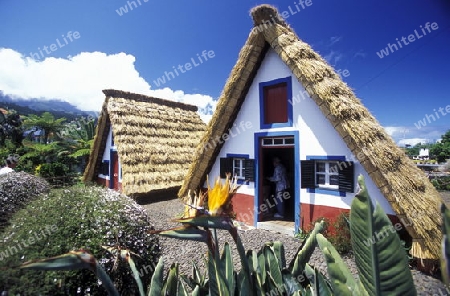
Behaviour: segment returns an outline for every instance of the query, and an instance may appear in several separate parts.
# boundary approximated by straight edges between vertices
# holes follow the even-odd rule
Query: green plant
[[[28,203],[36,198],[41,194],[49,192],[50,188],[49,184],[43,179],[24,172],[13,172],[0,176],[0,233],[10,224],[9,221],[13,215]]]
[[[407,258],[397,234],[391,231],[393,225],[378,204],[374,207],[366,189],[363,177],[359,175],[358,180],[360,189],[352,203],[350,218],[350,229],[356,264],[359,272],[359,279],[355,279],[332,244],[320,233],[323,229],[324,221],[317,223],[307,239],[303,242],[294,258],[287,268],[282,242],[267,243],[257,252],[250,250],[245,252],[237,232],[230,218],[222,211],[229,198],[235,191],[228,187],[216,186],[208,191],[208,211],[224,215],[210,215],[202,210],[187,208],[185,213],[195,213],[195,215],[176,219],[184,226],[159,232],[160,235],[203,242],[207,244],[209,250],[207,263],[208,275],[208,282],[194,270],[195,281],[186,282],[192,289],[192,295],[204,295],[207,287],[209,295],[390,295],[417,295],[408,265]],[[179,275],[177,265],[173,264],[165,279],[163,275],[163,262],[160,258],[148,290],[148,295],[188,295],[186,284]],[[221,229],[229,232],[238,249],[242,269],[238,272],[233,269],[231,250],[227,242],[220,253],[216,235],[216,229]],[[307,263],[318,244],[326,260],[329,279]],[[47,269],[52,263],[52,259],[45,259],[37,264]],[[444,236],[446,258],[450,259],[448,248],[450,244],[448,237]],[[195,197],[190,206],[203,206],[201,197]],[[446,212],[447,218],[445,224],[447,232],[450,227],[450,213]],[[82,268],[80,262],[74,262],[72,268]]]
[[[26,261],[53,256],[79,249],[89,250],[97,258],[101,258],[98,262],[116,285],[120,295],[135,295],[138,290],[137,284],[129,279],[133,274],[127,262],[121,259],[125,250],[129,250],[130,256],[137,265],[143,284],[148,285],[160,254],[158,239],[155,235],[148,234],[151,228],[149,219],[144,210],[129,198],[114,191],[98,187],[77,186],[63,189],[53,189],[50,193],[31,202],[11,219],[11,225],[0,237],[0,271],[0,291],[9,291],[10,295],[72,295],[80,294],[106,295],[105,290],[92,275],[90,271],[57,271],[39,272],[10,268]]]
[[[327,237],[336,249],[340,254],[345,254],[349,253],[352,249],[351,240],[350,230],[349,213],[341,212],[336,219],[333,224],[334,231]]]

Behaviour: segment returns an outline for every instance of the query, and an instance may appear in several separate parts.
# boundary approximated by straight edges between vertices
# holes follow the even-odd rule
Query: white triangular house
[[[358,175],[363,175],[369,192],[374,202],[378,202],[394,223],[404,222],[402,226],[413,239],[412,255],[421,258],[438,258],[441,235],[440,196],[425,176],[394,142],[334,70],[307,44],[301,41],[273,7],[263,4],[251,10],[255,26],[252,30],[227,81],[209,126],[198,148],[179,195],[185,197],[189,189],[196,190],[206,187],[205,181],[207,175],[212,179],[229,171],[238,176],[243,184],[233,199],[233,207],[238,219],[257,226],[265,220],[262,214],[270,205],[264,202],[264,196],[268,187],[264,177],[272,175],[273,169],[271,162],[272,156],[278,156],[287,168],[291,187],[289,198],[285,202],[287,206],[287,219],[294,222],[295,230],[307,226],[320,217],[334,219],[343,211],[348,211],[357,190],[356,181]]]

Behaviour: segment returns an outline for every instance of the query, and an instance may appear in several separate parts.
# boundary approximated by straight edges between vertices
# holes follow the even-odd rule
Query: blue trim
[[[307,188],[307,192],[310,193],[316,193],[330,195],[335,196],[346,197],[346,192],[344,191],[332,190],[334,189],[314,188],[316,189]],[[327,155],[328,156],[318,155],[307,155],[305,160],[322,160],[345,161],[345,156]]]
[[[321,156],[312,155],[308,155],[307,157],[306,155],[306,160],[336,160],[345,161],[345,156],[341,156],[329,155],[325,156],[321,155]]]
[[[247,154],[233,154],[227,153],[226,156],[228,158],[240,158],[249,159],[249,155]],[[245,181],[244,179],[237,179],[237,184],[242,185],[249,185],[249,181]]]
[[[259,190],[260,178],[264,177],[259,175],[260,167],[259,160],[260,162],[260,157],[259,153],[261,145],[259,140],[263,137],[290,136],[294,136],[294,164],[296,164],[294,167],[294,176],[295,180],[294,189],[294,205],[299,205],[294,208],[295,228],[295,233],[297,233],[299,229],[300,225],[300,170],[300,161],[299,138],[299,131],[285,131],[281,132],[262,132],[254,134],[255,167],[255,185],[254,208],[254,226],[256,226],[258,221],[259,205]]]
[[[249,159],[249,155],[247,154],[231,154],[227,153],[226,156],[228,158],[240,158]]]
[[[287,77],[259,83],[259,93],[260,127],[261,129],[265,129],[285,127],[293,127],[293,107],[291,103],[289,103],[289,99],[292,99],[292,76]],[[264,123],[264,87],[273,85],[281,83],[285,83],[283,82],[287,83],[287,109],[288,107],[287,114],[288,118],[287,122],[283,123]]]

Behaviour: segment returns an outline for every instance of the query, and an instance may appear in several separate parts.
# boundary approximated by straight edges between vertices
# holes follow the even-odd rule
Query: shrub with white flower
[[[57,230],[32,244],[22,248],[0,261],[0,270],[6,267],[16,266],[29,260],[54,256],[74,250],[85,249],[92,253],[98,260],[114,282],[121,295],[134,295],[137,291],[136,282],[132,280],[132,276],[129,266],[104,247],[129,251],[137,266],[144,267],[139,271],[144,285],[148,285],[161,252],[158,237],[149,233],[152,228],[150,219],[143,208],[130,198],[108,189],[91,186],[75,186],[63,189],[54,189],[48,194],[31,202],[11,219],[11,225],[0,238],[0,250],[11,250],[27,240],[33,231],[39,233],[50,225],[56,225]],[[7,291],[12,295],[20,294],[29,295],[106,295],[106,292],[89,270],[72,271],[54,271],[46,272],[26,271],[15,268],[9,268],[0,273],[0,291]]]

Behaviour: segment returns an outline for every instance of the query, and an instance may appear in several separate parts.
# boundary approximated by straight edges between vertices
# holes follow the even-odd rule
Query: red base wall
[[[301,204],[301,214],[300,227],[306,230],[310,230],[314,222],[323,217],[329,219],[331,225],[327,231],[334,234],[335,230],[332,224],[335,222],[337,217],[342,213],[349,213],[350,209],[344,209],[321,205],[305,204]],[[254,196],[238,193],[232,199],[233,210],[236,214],[236,220],[244,222],[249,225],[254,226]],[[401,238],[406,241],[411,239],[410,238],[404,226],[398,232]],[[388,215],[394,226],[397,223],[401,223],[397,216],[393,215]]]
[[[236,193],[232,200],[233,210],[236,214],[236,220],[244,222],[249,225],[254,225],[254,196],[244,194]]]
[[[105,179],[98,177],[96,182],[98,183],[96,184],[102,185],[108,188],[109,188],[110,184],[110,180]],[[115,188],[116,191],[122,192],[122,184],[120,181],[118,184],[118,188]]]

